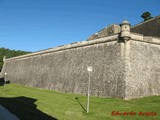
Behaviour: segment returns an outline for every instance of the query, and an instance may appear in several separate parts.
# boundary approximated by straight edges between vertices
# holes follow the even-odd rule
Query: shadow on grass
[[[21,96],[23,97],[8,98],[0,97],[0,105],[1,105],[7,109],[12,113],[16,115],[21,120],[57,120],[57,119],[50,116],[45,113],[44,113],[36,108],[37,107],[34,103],[38,100],[36,99],[25,97]]]
[[[78,96],[77,98],[76,96],[75,98],[81,107],[86,113],[87,111],[84,107],[79,100]]]

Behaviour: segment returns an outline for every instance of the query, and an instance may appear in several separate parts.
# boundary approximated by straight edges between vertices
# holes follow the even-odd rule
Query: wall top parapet
[[[46,49],[48,50],[43,50],[41,51],[28,54],[15,57],[11,58],[8,58],[4,60],[5,62],[13,60],[21,59],[34,56],[45,54],[49,53],[56,52],[60,51],[65,50],[76,48],[87,46],[97,44],[108,42],[115,41],[117,41],[119,38],[118,39],[119,35],[117,34],[114,35],[105,37],[92,40],[93,41],[87,41],[77,42],[65,45],[59,46],[54,48]]]
[[[21,59],[34,56],[50,53],[55,52],[66,50],[73,49],[73,48],[77,48],[86,46],[90,46],[91,45],[105,43],[105,42],[118,41],[120,39],[119,36],[119,34],[115,34],[115,35],[105,37],[96,39],[89,41],[85,41],[77,42],[65,45],[60,46],[53,48],[48,49],[36,52],[28,54],[15,57],[11,58],[4,59],[4,62],[7,62],[13,60]],[[152,44],[155,44],[160,45],[160,38],[156,37],[148,36],[143,36],[142,34],[132,33],[131,31],[130,36],[130,40],[144,42]]]
[[[147,43],[160,45],[160,38],[151,36],[144,36],[143,34],[131,33],[131,39],[137,41],[146,42]]]

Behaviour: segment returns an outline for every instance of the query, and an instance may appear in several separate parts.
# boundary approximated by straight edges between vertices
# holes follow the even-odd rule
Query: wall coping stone
[[[65,45],[59,46],[54,48],[46,49],[48,50],[43,50],[41,51],[28,54],[15,57],[11,58],[8,58],[4,60],[4,62],[8,62],[14,60],[21,59],[34,56],[50,53],[55,52],[71,49],[76,48],[87,46],[94,45],[94,44],[98,44],[107,42],[118,41],[119,39],[119,34],[115,34],[115,35],[105,37],[92,40],[88,41],[77,42]],[[160,38],[156,37],[148,36],[144,36],[141,34],[134,33],[130,32],[130,38],[131,36],[130,40],[142,42],[146,42],[147,43],[160,45]]]
[[[152,44],[160,45],[160,38],[156,37],[148,36],[143,36],[142,34],[132,33],[131,34],[131,40],[137,41],[144,42]]]
[[[76,48],[87,46],[97,44],[108,42],[116,41],[120,38],[117,37],[120,35],[116,34],[114,35],[105,37],[92,40],[93,41],[87,41],[77,42],[65,45],[59,46],[54,48],[46,49],[48,50],[43,50],[41,51],[28,54],[15,57],[5,59],[4,62],[8,62],[14,60],[21,59],[34,56],[45,54],[55,52],[66,50]]]

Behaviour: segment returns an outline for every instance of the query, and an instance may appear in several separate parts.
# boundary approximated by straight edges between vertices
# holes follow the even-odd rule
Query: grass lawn
[[[10,111],[23,120],[56,120],[54,119],[63,120],[160,120],[160,96],[147,97],[139,99],[132,100],[126,101],[119,99],[110,98],[106,98],[90,97],[90,112],[88,115],[86,112],[86,106],[87,98],[88,97],[75,94],[62,93],[56,92],[52,90],[47,90],[28,87],[23,86],[14,84],[10,84],[5,86],[5,91],[1,85],[0,90],[0,104],[7,108]],[[125,112],[134,112],[137,114],[133,115],[112,115],[113,110],[114,111]],[[139,112],[154,112],[149,114],[139,115],[138,116]],[[79,99],[74,99],[77,98]]]

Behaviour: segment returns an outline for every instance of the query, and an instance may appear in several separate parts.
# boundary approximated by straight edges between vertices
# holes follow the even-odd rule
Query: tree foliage
[[[142,19],[143,17],[144,21],[146,21],[153,18],[154,17],[152,17],[150,12],[144,12],[141,16]]]
[[[1,71],[3,64],[3,57],[6,56],[6,58],[15,57],[16,56],[23,55],[31,52],[27,52],[18,50],[16,51],[17,50],[12,50],[5,48],[1,47],[3,48],[0,48],[0,71]]]

